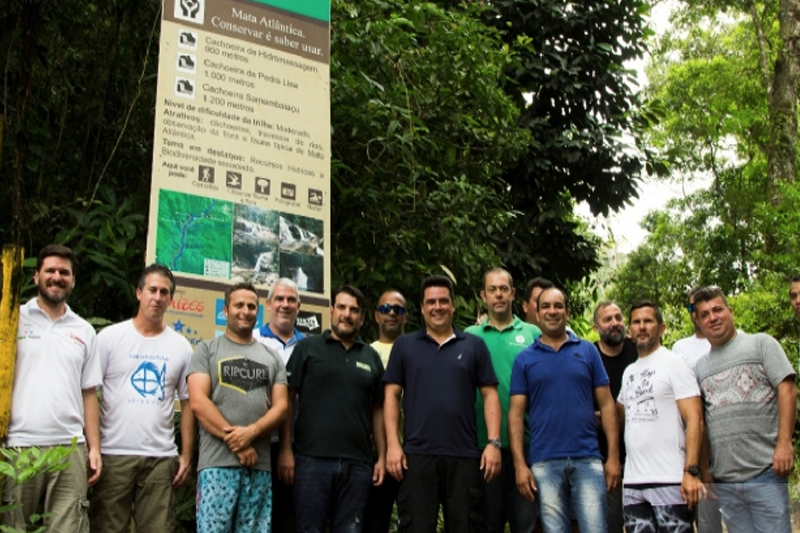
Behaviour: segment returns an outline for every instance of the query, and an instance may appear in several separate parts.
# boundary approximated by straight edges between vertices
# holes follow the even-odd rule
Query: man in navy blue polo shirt
[[[387,436],[387,471],[401,483],[398,498],[398,515],[400,530],[404,532],[431,532],[436,530],[439,504],[443,504],[446,529],[452,533],[475,531],[483,527],[482,477],[489,482],[499,473],[501,465],[500,421],[501,417],[496,378],[487,346],[481,338],[454,329],[454,291],[452,281],[444,276],[430,276],[421,283],[421,305],[425,328],[402,336],[394,344],[384,378],[385,388],[384,412]],[[483,399],[488,441],[486,448],[480,451],[477,442],[475,402],[478,388]],[[403,396],[404,424],[404,445],[399,444],[398,425],[401,394]]]

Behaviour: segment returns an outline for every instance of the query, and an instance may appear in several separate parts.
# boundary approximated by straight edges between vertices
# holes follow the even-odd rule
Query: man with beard
[[[269,311],[267,324],[260,328],[254,330],[254,338],[280,355],[282,362],[286,365],[297,343],[305,337],[295,326],[301,304],[297,285],[290,278],[280,278],[271,287],[267,297]],[[273,499],[272,512],[272,531],[280,533],[295,533],[295,524],[293,490],[280,476],[280,442],[284,441],[288,453],[283,456],[288,462],[285,469],[293,468],[291,448],[296,405],[290,403],[290,411],[286,421],[281,427],[279,432],[274,433],[271,438],[271,458]]]
[[[284,478],[293,480],[297,531],[301,533],[317,533],[325,531],[329,521],[331,533],[357,533],[362,530],[364,510],[371,485],[381,485],[385,475],[386,448],[383,421],[383,366],[377,352],[357,335],[365,318],[366,300],[361,291],[349,284],[334,289],[331,299],[330,318],[331,327],[318,336],[307,337],[298,343],[288,363],[290,398],[299,395],[298,416],[295,425],[294,472],[284,472]],[[373,463],[372,439],[379,458]]]
[[[65,470],[39,473],[22,485],[15,485],[11,479],[6,479],[2,504],[20,504],[17,508],[1,515],[3,525],[25,530],[32,515],[45,513],[44,524],[47,532],[59,531],[85,533],[89,531],[86,494],[88,486],[95,484],[101,475],[102,463],[100,448],[97,388],[103,381],[97,354],[95,332],[91,325],[72,311],[66,303],[75,285],[76,260],[72,250],[63,246],[51,244],[39,251],[34,279],[39,294],[21,307],[17,340],[17,350],[9,429],[6,445],[28,453],[30,447],[45,449],[56,446],[69,446],[73,439],[77,439],[78,449],[68,458],[69,464]]]
[[[636,361],[638,356],[635,343],[627,338],[622,314],[618,305],[610,301],[601,301],[594,310],[594,329],[598,332],[600,339],[594,343],[599,352],[605,369],[608,375],[611,394],[614,399],[618,397],[621,386],[623,374],[628,365]],[[608,512],[608,533],[622,533],[624,523],[622,497],[622,484],[617,489],[607,494]],[[604,463],[608,455],[608,446],[604,433],[599,432],[599,444]],[[626,455],[621,427],[620,434],[620,463],[624,465]],[[601,424],[599,406],[595,403],[595,408],[599,426]]]
[[[103,377],[101,412],[101,442],[104,468],[99,481],[92,493],[91,506],[91,529],[93,533],[117,533],[129,530],[132,514],[137,529],[144,531],[172,531],[175,527],[175,490],[186,482],[191,469],[196,429],[194,416],[189,406],[186,380],[192,349],[188,341],[165,324],[163,319],[175,290],[173,273],[164,265],[152,264],[143,270],[135,293],[140,305],[137,314],[133,319],[107,327],[100,332],[97,339],[98,351]],[[176,394],[181,404],[181,451],[179,457],[174,435],[174,401]]]
[[[487,307],[488,317],[479,325],[469,327],[465,331],[482,338],[487,344],[498,383],[498,393],[501,410],[501,445],[502,467],[499,476],[489,482],[484,482],[485,517],[488,533],[503,533],[507,521],[512,533],[533,532],[538,513],[536,504],[523,498],[516,487],[513,464],[507,433],[507,417],[509,405],[509,390],[513,361],[520,352],[534,342],[541,332],[537,326],[522,321],[512,313],[515,291],[510,273],[503,268],[495,268],[485,273],[483,289],[480,294]],[[488,443],[488,432],[483,416],[477,416],[478,448],[484,448]],[[483,413],[483,398],[478,397],[476,412]]]
[[[455,309],[453,283],[448,277],[433,275],[422,280],[420,292],[424,329],[399,337],[394,345],[384,381],[386,385],[385,413],[388,445],[387,466],[391,475],[401,483],[398,499],[398,519],[405,533],[428,533],[436,530],[439,505],[443,505],[445,528],[450,533],[478,531],[483,527],[482,476],[488,483],[498,475],[501,466],[500,413],[496,379],[487,345],[482,339],[455,329],[452,322]],[[485,448],[478,448],[475,404],[478,390],[483,398],[488,438]],[[400,397],[405,415],[402,446],[399,435]]]
[[[272,497],[270,435],[287,419],[289,409],[285,367],[277,354],[254,339],[253,332],[258,312],[258,296],[254,285],[245,282],[233,285],[225,292],[223,312],[227,320],[225,334],[197,345],[190,363],[188,381],[190,405],[200,425],[200,438],[197,491],[197,533],[252,533],[270,530]]]
[[[570,531],[569,509],[573,506],[580,531],[597,532],[607,530],[607,507],[604,493],[614,491],[620,480],[618,447],[619,429],[615,404],[610,393],[608,377],[594,345],[578,338],[565,328],[569,316],[566,293],[556,287],[541,291],[537,304],[542,335],[534,343],[519,354],[513,363],[510,392],[511,397],[508,417],[509,439],[514,462],[517,488],[530,501],[538,499],[541,519],[545,533],[566,533]],[[599,452],[597,423],[593,404],[596,400],[600,407],[602,427],[608,442],[608,457],[604,466]],[[531,437],[526,456],[524,444],[524,418],[527,411]]]
[[[407,316],[406,300],[402,294],[395,290],[388,290],[382,294],[375,309],[374,317],[379,329],[379,338],[370,345],[380,354],[384,368],[388,365],[390,353],[395,340],[404,333]],[[380,486],[372,486],[365,512],[363,531],[367,533],[385,533],[389,531],[394,503],[398,493],[399,483],[391,476],[385,476],[384,481]]]
[[[678,533],[692,533],[693,509],[707,492],[700,479],[700,453],[703,430],[703,419],[699,388],[691,370],[683,360],[661,345],[661,338],[666,328],[659,306],[643,299],[632,306],[629,317],[631,334],[636,344],[639,359],[625,370],[617,405],[625,417],[625,440],[627,455],[625,470],[624,497],[625,523],[627,531],[634,533],[660,531],[672,531]]]

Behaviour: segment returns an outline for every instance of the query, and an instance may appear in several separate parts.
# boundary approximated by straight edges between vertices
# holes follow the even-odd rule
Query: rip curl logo
[[[262,387],[266,387],[269,382],[269,374],[267,366],[255,361],[249,360],[242,356],[237,356],[231,358],[220,360],[218,364],[218,378],[221,385],[245,394]]]
[[[133,387],[139,395],[145,398],[149,396],[157,396],[157,401],[162,401],[165,396],[165,378],[167,370],[167,365],[165,362],[160,370],[153,362],[143,362],[133,373],[130,380]]]

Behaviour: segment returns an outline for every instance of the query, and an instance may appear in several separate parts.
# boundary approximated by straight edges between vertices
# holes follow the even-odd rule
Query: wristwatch
[[[502,443],[500,439],[488,439],[488,445],[490,445],[496,447],[497,449],[501,449],[502,447]]]
[[[696,464],[692,464],[685,467],[684,472],[688,473],[694,477],[698,477],[700,476],[700,472],[699,468]]]

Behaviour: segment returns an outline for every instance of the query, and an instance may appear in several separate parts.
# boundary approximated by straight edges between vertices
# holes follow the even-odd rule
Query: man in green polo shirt
[[[505,269],[495,268],[486,272],[481,297],[486,304],[488,316],[481,324],[469,327],[465,331],[482,338],[488,346],[492,362],[498,381],[498,392],[502,411],[501,434],[502,469],[500,475],[484,486],[485,515],[488,533],[502,533],[508,521],[511,533],[528,533],[533,532],[538,512],[537,504],[522,497],[517,490],[515,482],[515,472],[507,435],[507,417],[509,406],[509,391],[512,366],[517,354],[534,342],[541,332],[537,326],[524,322],[514,315],[512,309],[515,293],[512,277]],[[483,416],[477,416],[478,443],[480,450],[487,445],[487,429]],[[476,404],[476,413],[483,413],[483,402],[479,394]]]

